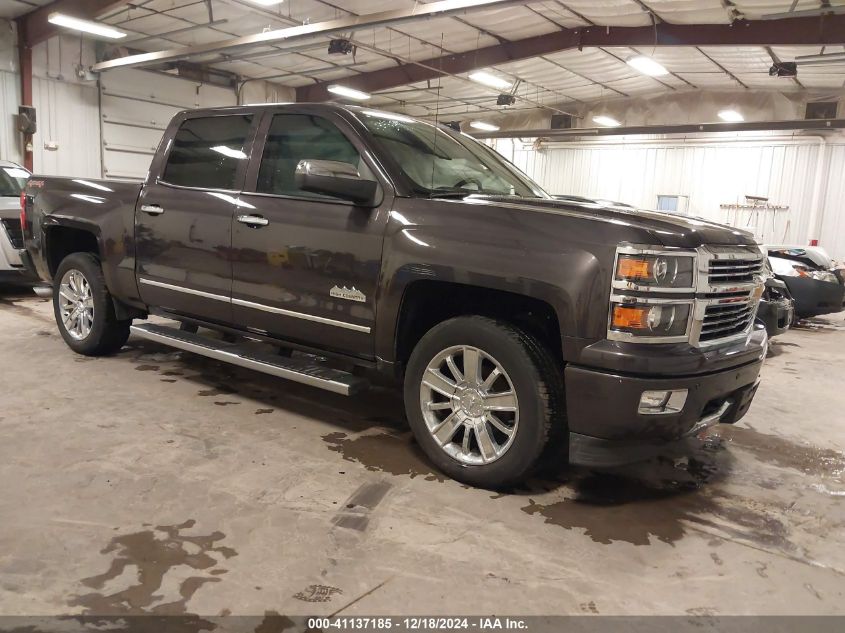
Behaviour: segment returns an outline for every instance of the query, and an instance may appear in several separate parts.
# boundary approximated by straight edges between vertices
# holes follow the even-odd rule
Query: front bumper
[[[790,328],[794,315],[794,305],[792,301],[788,299],[782,299],[778,300],[763,300],[759,305],[756,319],[764,325],[770,338],[784,333]]]
[[[569,458],[571,463],[595,466],[619,465],[645,459],[685,438],[696,435],[708,427],[720,423],[733,424],[746,414],[756,392],[767,341],[764,331],[759,330],[762,340],[759,357],[739,367],[699,375],[670,377],[658,376],[628,375],[569,365],[565,371],[568,422],[570,434]],[[637,411],[643,391],[688,389],[688,397],[678,413],[642,414]]]
[[[4,224],[0,222],[0,283],[14,283],[33,282],[38,280],[25,265],[22,260],[22,256],[25,251],[16,248],[13,244]]]
[[[798,317],[805,318],[842,311],[845,298],[845,288],[842,284],[823,281],[809,278],[793,277],[780,277],[786,284],[795,302],[795,312]]]

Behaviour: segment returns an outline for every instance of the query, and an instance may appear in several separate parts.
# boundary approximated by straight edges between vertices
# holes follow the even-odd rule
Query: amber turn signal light
[[[616,275],[618,279],[629,280],[637,280],[648,279],[652,277],[652,260],[632,257],[620,257],[617,264]]]
[[[648,320],[649,308],[639,307],[629,307],[616,305],[613,310],[612,327],[616,328],[637,329],[648,329]]]

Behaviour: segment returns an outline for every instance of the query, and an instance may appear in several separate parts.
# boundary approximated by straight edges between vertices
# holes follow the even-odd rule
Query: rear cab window
[[[245,150],[253,119],[253,115],[226,115],[186,119],[180,126],[174,137],[160,180],[167,184],[191,188],[232,190],[236,188],[239,169],[246,164],[249,157]]]

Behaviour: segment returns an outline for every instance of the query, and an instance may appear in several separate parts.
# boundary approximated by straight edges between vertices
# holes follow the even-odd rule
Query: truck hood
[[[485,204],[560,215],[616,224],[646,231],[652,234],[655,245],[660,245],[693,248],[706,244],[725,245],[742,245],[757,244],[751,233],[704,219],[662,212],[611,206],[595,203],[576,203],[551,199],[522,199],[506,197],[471,196],[464,199],[464,203]]]

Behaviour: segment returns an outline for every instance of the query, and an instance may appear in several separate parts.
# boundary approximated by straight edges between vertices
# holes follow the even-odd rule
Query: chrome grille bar
[[[706,299],[697,301],[696,322],[693,327],[692,345],[711,346],[747,335],[752,329],[759,299],[759,289],[761,285],[764,266],[763,255],[757,246],[704,246],[699,251],[699,260],[700,279],[705,283],[697,289]]]

